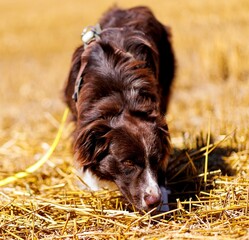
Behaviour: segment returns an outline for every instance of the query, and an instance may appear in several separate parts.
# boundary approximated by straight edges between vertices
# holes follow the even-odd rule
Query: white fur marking
[[[148,207],[144,199],[144,196],[148,194],[153,195],[160,195],[160,190],[156,180],[154,179],[150,170],[150,169],[147,168],[145,171],[146,171],[145,189],[145,190],[143,194],[143,196],[141,200],[142,200],[142,207],[146,208]]]
[[[118,190],[118,189],[117,185],[113,182],[104,180],[101,180],[88,169],[85,171],[82,169],[81,169],[77,172],[79,172],[79,176],[85,184],[80,184],[80,188],[89,190],[96,191],[105,189],[112,190]]]
[[[146,188],[145,189],[145,193],[153,195],[159,194],[159,188],[157,182],[155,178],[153,178],[151,171],[148,169],[146,169],[146,176],[147,174],[145,184]]]

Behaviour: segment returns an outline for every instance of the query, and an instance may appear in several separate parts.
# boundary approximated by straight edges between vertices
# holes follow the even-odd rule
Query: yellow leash
[[[66,108],[63,114],[62,120],[56,136],[52,144],[47,152],[41,158],[41,159],[34,164],[29,167],[24,171],[20,172],[17,173],[12,176],[6,178],[0,181],[0,187],[8,184],[17,180],[18,179],[26,177],[30,174],[33,173],[43,165],[53,153],[61,137],[64,126],[69,112],[69,108]]]

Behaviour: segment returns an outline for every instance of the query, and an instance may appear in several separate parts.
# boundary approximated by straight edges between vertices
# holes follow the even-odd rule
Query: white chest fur
[[[84,169],[80,169],[78,172],[78,174],[82,181],[82,184],[80,184],[80,188],[89,190],[96,191],[105,189],[110,190],[118,190],[118,189],[117,185],[113,182],[111,181],[101,180],[88,169],[84,171],[82,170]]]

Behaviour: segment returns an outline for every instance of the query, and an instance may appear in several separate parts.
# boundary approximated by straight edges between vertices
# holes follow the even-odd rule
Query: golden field
[[[61,92],[68,72],[73,51],[81,42],[79,37],[84,26],[95,24],[103,12],[115,4],[124,7],[139,5],[148,5],[162,22],[171,27],[177,63],[177,71],[170,107],[166,117],[170,128],[173,148],[168,174],[169,186],[172,192],[170,201],[171,211],[160,217],[136,212],[128,211],[119,193],[106,191],[93,193],[80,191],[75,183],[77,178],[73,166],[70,135],[73,126],[67,122],[54,152],[43,165],[22,177],[0,187],[0,239],[235,239],[249,239],[249,123],[249,43],[249,2],[245,0],[211,0],[207,1],[193,0],[158,1],[118,0],[93,1],[79,0],[72,1],[38,0],[6,1],[0,0],[0,100],[0,181],[26,169],[44,156],[51,145],[57,133],[65,107],[61,99]],[[205,159],[208,164],[208,170],[204,168]]]

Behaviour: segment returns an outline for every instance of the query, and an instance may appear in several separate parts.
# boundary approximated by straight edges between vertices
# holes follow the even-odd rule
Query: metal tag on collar
[[[85,28],[84,29],[81,35],[81,38],[84,44],[84,46],[86,46],[91,42],[96,39],[99,38],[100,32],[101,34],[101,29],[99,24],[95,25],[97,26],[89,26]]]
[[[89,43],[98,38],[100,38],[101,29],[99,24],[95,25],[97,26],[92,26],[86,27],[83,31],[81,35],[82,40],[84,44],[84,48],[86,48]],[[74,92],[72,96],[72,99],[76,102],[77,102],[80,90],[83,84],[83,80],[82,76],[81,76],[84,70],[85,66],[84,64],[82,65],[81,63],[81,67],[80,69],[75,83]]]

